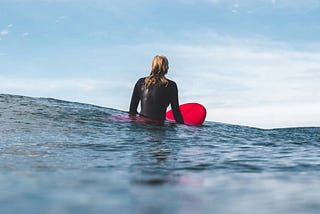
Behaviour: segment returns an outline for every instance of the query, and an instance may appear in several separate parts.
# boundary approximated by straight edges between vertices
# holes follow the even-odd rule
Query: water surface
[[[168,123],[164,125],[110,120],[110,116],[127,114],[122,111],[85,104],[45,98],[33,98],[0,93],[0,213],[320,213],[320,128],[294,128],[265,130],[249,127],[210,122],[205,122],[203,126],[197,127]]]

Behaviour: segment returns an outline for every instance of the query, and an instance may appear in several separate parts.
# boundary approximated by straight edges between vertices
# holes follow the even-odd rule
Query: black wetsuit
[[[171,106],[175,120],[179,123],[184,123],[184,121],[179,108],[178,93],[177,85],[174,81],[168,80],[169,82],[168,86],[158,84],[156,85],[150,85],[147,89],[145,86],[145,78],[140,78],[135,85],[131,100],[129,114],[137,114],[137,108],[140,101],[141,101],[141,110],[140,115],[159,121],[164,121],[166,116],[166,111],[169,104],[171,104]]]

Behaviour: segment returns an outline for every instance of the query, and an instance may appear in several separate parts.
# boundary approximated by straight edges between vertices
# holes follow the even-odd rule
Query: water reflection
[[[170,130],[167,126],[154,124],[144,124],[144,130],[142,133],[140,127],[139,139],[139,143],[135,145],[135,151],[133,151],[132,159],[132,163],[130,167],[131,179],[133,183],[145,185],[161,185],[172,182],[172,175],[174,164],[175,156],[177,155],[177,151],[171,147],[173,147],[170,141]]]

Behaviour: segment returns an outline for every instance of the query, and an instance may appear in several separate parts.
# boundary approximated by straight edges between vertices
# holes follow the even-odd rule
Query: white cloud
[[[201,4],[205,3],[210,4],[214,6],[219,6],[223,5],[226,6],[247,7],[245,8],[252,7],[256,7],[261,8],[267,6],[277,5],[282,8],[309,9],[315,9],[320,7],[320,3],[319,0],[261,0],[257,1],[249,0],[162,0],[168,2],[177,2],[187,4]],[[143,5],[155,4],[147,0],[134,0],[130,1],[108,0],[90,0],[92,1],[86,0],[2,0],[2,2],[35,3],[43,2],[59,4],[60,3],[67,3],[88,6],[88,5],[93,6],[106,7],[127,7],[125,8],[132,7],[140,7]]]
[[[236,11],[236,9],[240,10],[241,8],[245,10],[245,11],[260,10],[267,10],[271,8],[274,8],[286,10],[288,9],[293,10],[296,12],[307,10],[319,9],[320,8],[320,4],[319,0],[293,0],[295,1],[289,0],[262,0],[258,1],[246,0],[225,0],[221,1],[217,0],[188,0],[190,1],[179,0],[182,2],[189,2],[187,3],[193,2],[194,4],[205,3],[209,4],[215,7],[218,6],[222,6],[226,8],[231,8],[232,11]]]
[[[3,37],[8,36],[9,32],[10,34],[9,28],[10,28],[14,25],[10,24],[8,26],[0,31],[0,41],[1,41]]]
[[[114,81],[94,79],[81,79],[83,78],[75,79],[58,79],[36,78],[16,78],[0,77],[0,80],[2,83],[0,87],[0,90],[4,91],[11,90],[28,91],[32,91],[51,92],[57,90],[77,90],[83,92],[98,91],[96,90],[102,89],[118,87],[126,87],[130,86],[125,80],[124,82],[118,81]]]
[[[168,56],[170,64],[169,78],[175,80],[178,84],[181,103],[188,102],[199,102],[205,105],[208,110],[207,120],[247,125],[266,128],[294,126],[320,126],[320,115],[316,112],[320,107],[320,59],[319,44],[313,44],[315,48],[294,48],[284,43],[258,39],[239,39],[211,34],[201,44],[142,44],[119,46],[113,51],[112,60],[114,64],[108,66],[110,70],[121,71],[116,73],[108,72],[107,81],[95,79],[89,80],[82,78],[80,73],[78,79],[59,80],[43,79],[29,79],[0,78],[1,83],[0,90],[4,93],[10,93],[37,96],[54,97],[68,100],[84,102],[126,110],[130,99],[134,81],[142,75],[147,75],[153,54],[163,54]],[[95,50],[95,55],[108,59],[110,54],[107,47],[100,47],[102,50]],[[126,58],[126,65],[121,65],[122,60]],[[310,44],[301,44],[302,47],[313,46]]]
[[[57,23],[61,22],[67,18],[65,16],[61,16],[57,18],[55,22]]]
[[[130,95],[132,85],[126,81],[122,81],[113,79],[111,80],[89,79],[85,78],[71,79],[66,79],[30,78],[13,78],[0,76],[0,83],[1,81],[0,89],[1,93],[16,94],[38,97],[51,97],[65,100],[82,102],[126,110],[127,109],[127,105],[119,105],[119,103],[129,102],[127,100]],[[115,94],[121,98],[114,98]]]
[[[22,37],[28,37],[30,35],[29,32],[24,32],[23,34],[22,32]]]
[[[83,73],[77,74],[78,78],[63,80],[65,74],[60,73],[61,79],[45,79],[34,76],[33,79],[0,77],[0,92],[36,96],[52,97],[89,103],[126,110],[128,106],[134,81],[142,75],[147,75],[153,55],[158,54],[163,54],[168,56],[170,64],[169,77],[178,83],[180,95],[180,102],[199,102],[205,105],[208,110],[207,120],[269,128],[276,127],[320,125],[320,114],[315,110],[320,108],[320,59],[319,44],[300,44],[295,48],[285,43],[270,41],[264,38],[240,39],[208,32],[210,33],[202,33],[200,38],[196,35],[190,36],[190,41],[197,41],[193,44],[182,44],[172,43],[168,44],[158,43],[100,47],[96,50],[87,52],[83,46],[73,52],[84,53],[75,61],[70,59],[70,64],[77,63],[88,70],[95,69],[103,65],[107,68],[102,69],[106,74],[96,73],[95,79],[88,80],[82,77]],[[46,68],[46,66],[39,67],[39,61],[48,59],[47,54],[45,57],[13,70],[17,70],[21,73]],[[90,61],[81,60],[92,57],[92,55],[101,59],[109,59],[106,67],[106,60],[97,60],[94,66],[85,67]],[[68,55],[75,56],[64,52],[62,58],[68,62]],[[106,77],[107,81],[97,78]],[[14,63],[7,68],[12,68]],[[126,63],[122,63],[125,58]]]
[[[316,9],[320,7],[320,3],[319,0],[293,0],[295,1],[289,0],[272,0],[272,3],[277,5],[278,7],[283,8],[300,9]]]
[[[176,55],[179,61],[178,69],[183,69],[185,78],[191,77],[188,81],[188,86],[202,89],[198,96],[202,97],[201,92],[207,95],[212,92],[218,92],[234,99],[231,103],[225,103],[224,106],[238,106],[253,105],[257,106],[282,102],[304,102],[308,101],[313,102],[318,99],[320,99],[319,94],[311,94],[320,89],[317,83],[320,79],[320,53],[310,53],[288,50],[274,49],[260,50],[256,47],[246,47],[240,46],[226,47],[216,46],[201,47],[183,46],[176,48]],[[192,75],[195,71],[197,73]]]
[[[217,5],[223,2],[222,0],[175,0],[181,3],[192,4],[197,4],[202,3],[204,2],[209,3],[213,5]]]
[[[320,108],[320,60],[320,53],[317,48],[300,50],[299,48],[293,48],[284,43],[261,40],[245,40],[228,38],[222,45],[217,41],[224,40],[215,35],[211,44],[207,42],[203,45],[178,45],[167,47],[167,51],[172,58],[171,67],[168,75],[178,82],[181,102],[201,102],[208,108],[208,120],[248,125],[266,128],[294,126],[320,126],[320,113],[317,113]]]
[[[5,36],[9,34],[9,31],[6,29],[5,29],[0,32],[0,36]]]
[[[307,103],[305,104],[303,103],[295,105],[276,105],[260,107],[234,108],[209,108],[207,109],[210,114],[212,120],[227,123],[250,126],[254,127],[265,128],[272,128],[295,127],[320,127],[319,117],[320,119],[320,102],[312,103],[313,104]]]

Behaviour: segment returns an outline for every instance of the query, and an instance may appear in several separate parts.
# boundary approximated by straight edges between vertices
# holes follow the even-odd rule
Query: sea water
[[[163,125],[155,124],[107,120],[112,115],[126,115],[124,111],[90,105],[45,98],[38,98],[1,94],[0,99],[0,213],[148,213],[152,214],[163,213],[303,213],[320,213],[320,128],[312,127],[308,128],[262,129],[206,121],[203,126],[197,127],[167,123]]]

